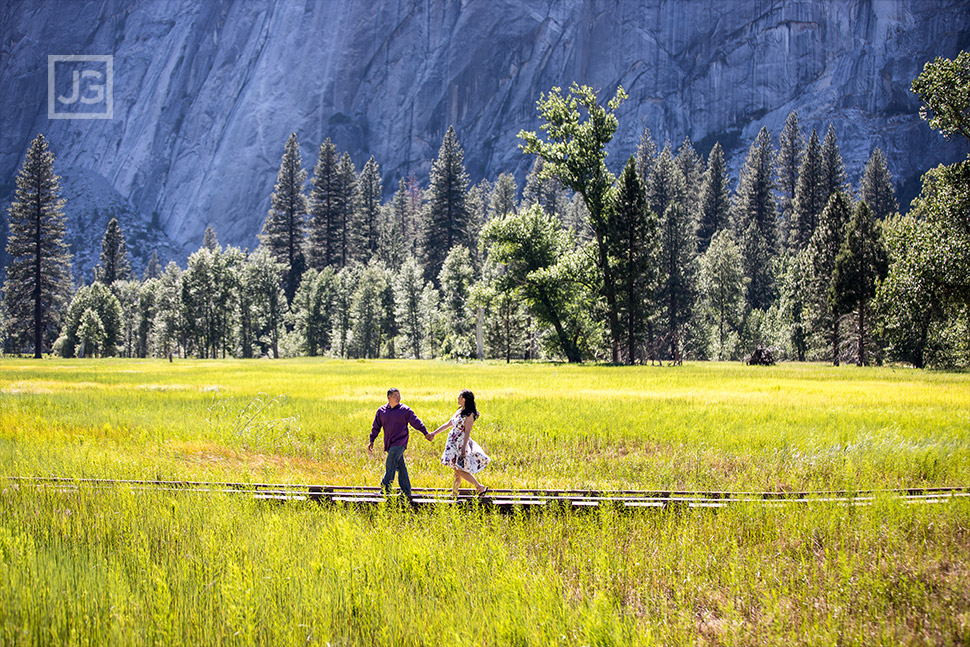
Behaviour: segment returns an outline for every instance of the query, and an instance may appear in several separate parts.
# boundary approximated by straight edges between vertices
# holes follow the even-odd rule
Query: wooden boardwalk
[[[956,486],[860,491],[758,492],[681,491],[667,490],[563,490],[495,489],[480,498],[471,490],[462,490],[457,498],[446,488],[414,488],[412,504],[416,507],[447,505],[466,505],[496,508],[503,512],[549,508],[584,510],[607,506],[625,510],[719,508],[740,504],[783,506],[827,503],[853,505],[869,505],[879,499],[890,498],[914,504],[942,503],[970,496],[970,486]],[[386,497],[377,486],[344,486],[293,484],[144,480],[80,479],[64,477],[19,477],[0,477],[0,485],[70,492],[124,487],[135,492],[178,492],[211,495],[249,496],[256,500],[281,503],[304,502],[351,507],[366,507],[389,503],[405,504],[404,498],[396,488]]]

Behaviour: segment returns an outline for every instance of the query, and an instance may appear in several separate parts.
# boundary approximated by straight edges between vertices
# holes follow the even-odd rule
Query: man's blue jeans
[[[386,493],[390,493],[390,487],[393,482],[396,470],[399,473],[398,478],[399,486],[407,498],[410,499],[412,495],[408,473],[404,458],[404,452],[406,448],[402,446],[391,446],[387,452],[385,467],[386,469],[384,477],[381,482],[382,490]]]

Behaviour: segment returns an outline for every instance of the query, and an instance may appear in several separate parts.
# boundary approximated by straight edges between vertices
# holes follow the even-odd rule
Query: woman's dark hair
[[[464,406],[461,412],[462,416],[473,415],[474,419],[477,419],[480,415],[476,407],[474,393],[466,388],[460,392],[460,396],[464,398]]]

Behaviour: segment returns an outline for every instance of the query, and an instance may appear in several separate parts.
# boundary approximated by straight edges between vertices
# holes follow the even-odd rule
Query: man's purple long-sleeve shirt
[[[427,429],[423,423],[410,408],[403,404],[399,404],[393,407],[386,405],[380,407],[376,413],[369,442],[373,443],[383,427],[384,433],[384,446],[385,452],[394,446],[400,446],[407,447],[409,433],[408,424],[423,433],[427,434]]]

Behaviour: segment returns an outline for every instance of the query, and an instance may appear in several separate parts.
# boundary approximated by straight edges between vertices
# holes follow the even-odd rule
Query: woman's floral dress
[[[471,438],[469,438],[465,456],[461,458],[461,450],[463,443],[465,418],[459,409],[451,419],[452,427],[448,435],[441,461],[443,465],[462,470],[473,474],[479,472],[489,463],[490,459],[481,446]]]

